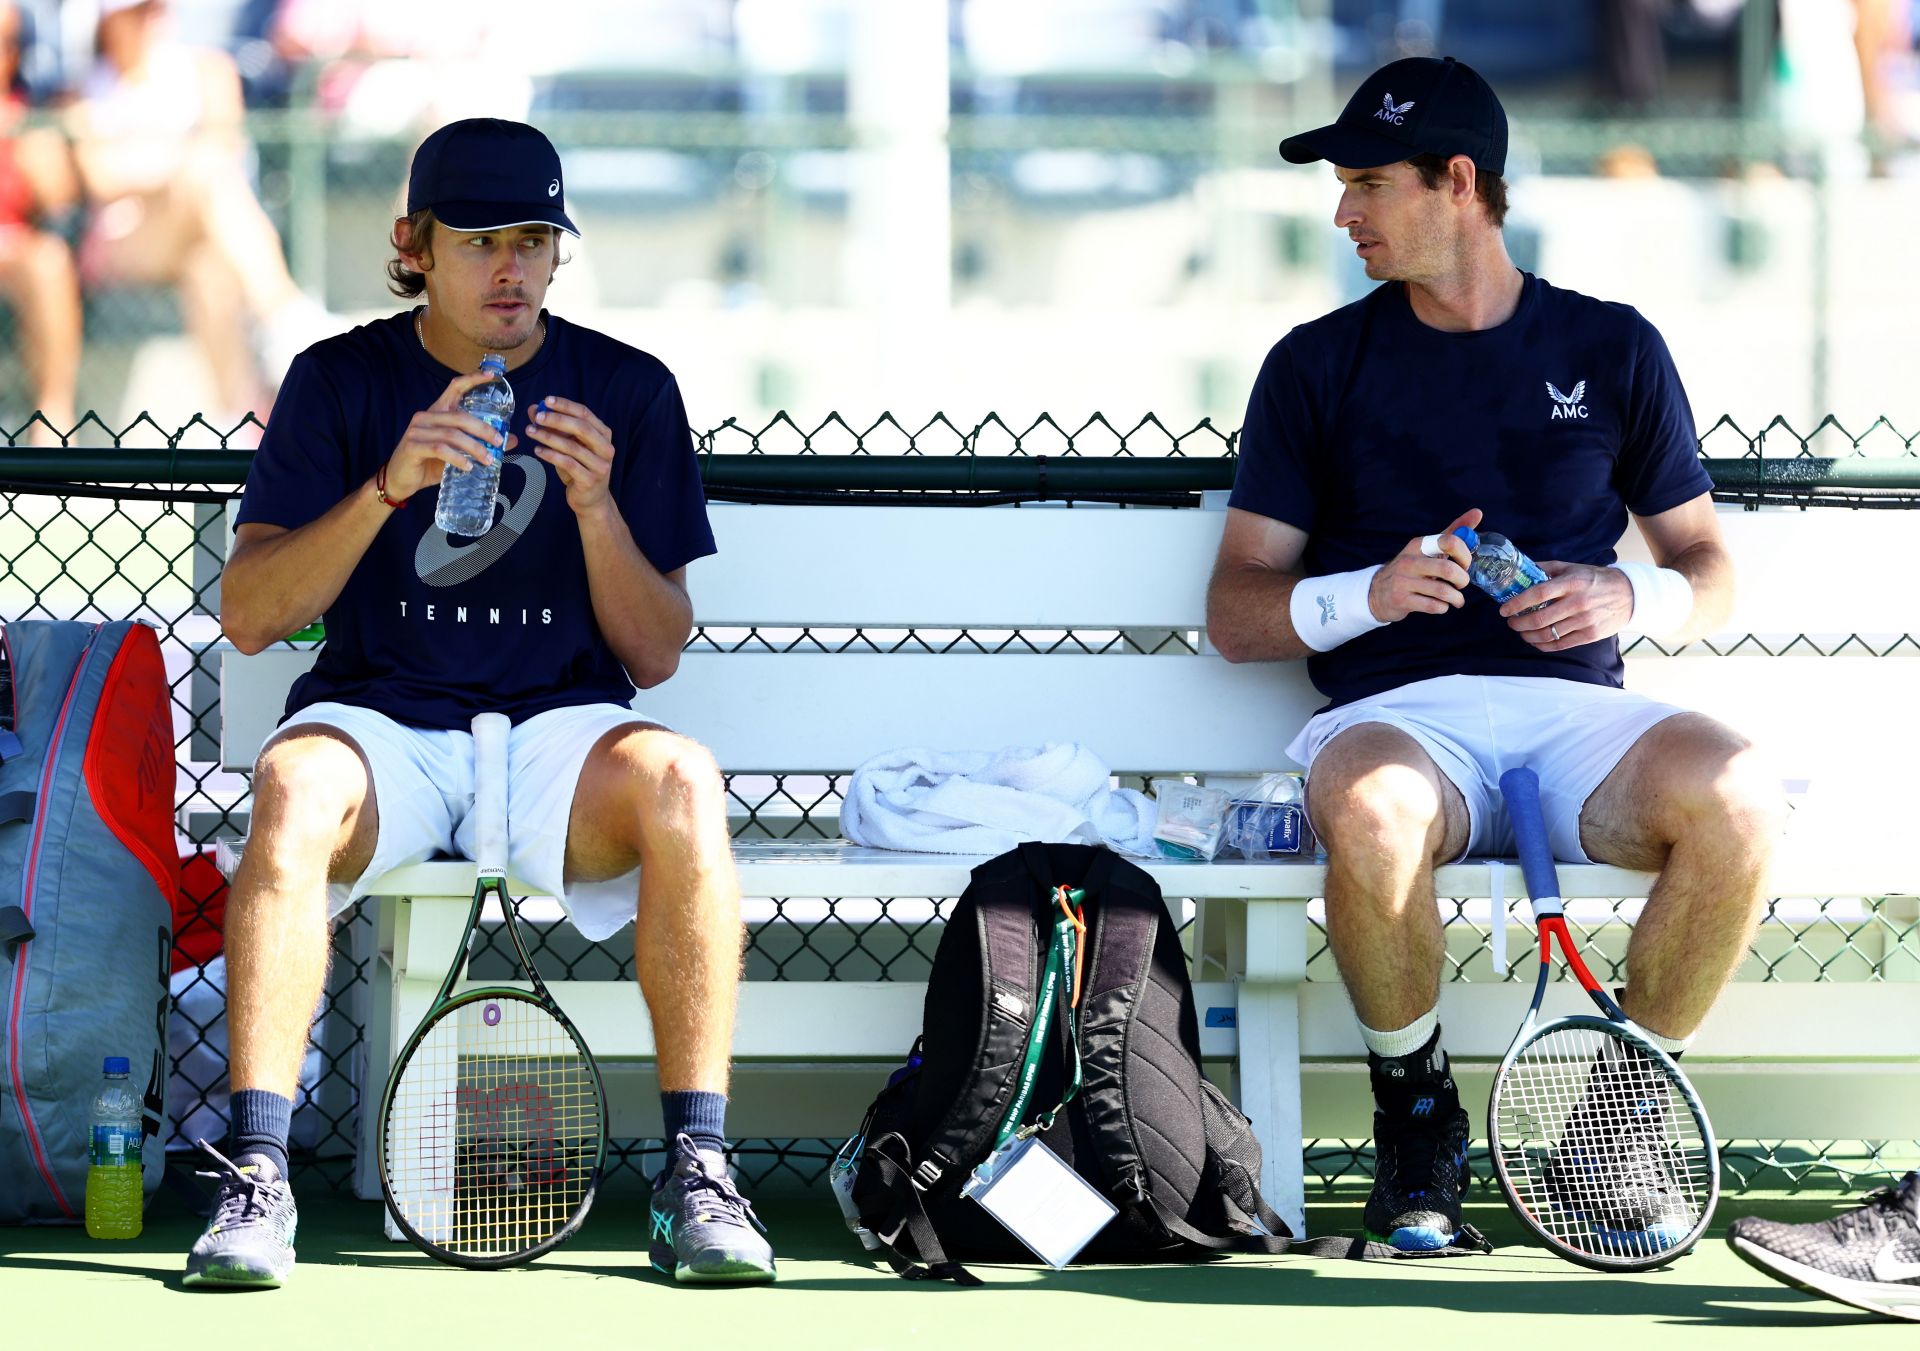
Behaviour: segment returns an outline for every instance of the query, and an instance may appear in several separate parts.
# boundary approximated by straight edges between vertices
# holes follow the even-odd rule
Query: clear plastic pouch
[[[1304,780],[1297,772],[1267,775],[1254,789],[1234,798],[1228,805],[1224,819],[1222,851],[1249,859],[1264,860],[1276,857],[1294,858],[1312,854],[1315,848],[1304,805]]]
[[[1172,858],[1210,861],[1220,850],[1230,795],[1224,790],[1190,784],[1178,779],[1152,779],[1157,808],[1154,838],[1162,854]]]

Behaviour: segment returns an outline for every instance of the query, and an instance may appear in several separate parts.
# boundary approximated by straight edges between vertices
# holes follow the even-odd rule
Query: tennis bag
[[[838,1166],[851,1169],[851,1205],[900,1275],[975,1283],[956,1259],[1032,1261],[1031,1254],[960,1188],[989,1151],[1020,1077],[1054,920],[1053,888],[1062,884],[1085,891],[1085,933],[1078,1030],[1084,1085],[1039,1138],[1120,1210],[1082,1252],[1080,1260],[1183,1259],[1223,1251],[1284,1252],[1288,1229],[1257,1192],[1262,1153],[1247,1119],[1201,1074],[1196,1008],[1180,940],[1156,884],[1143,870],[1099,846],[1027,844],[976,867],[935,952],[924,1005],[923,1031],[906,1066],[891,1077]],[[1061,1100],[1070,1070],[1065,1040],[1071,1019],[1057,1019],[1029,1103],[1040,1110]]]
[[[144,1084],[144,1180],[149,1195],[159,1182],[165,1158],[156,1144],[164,1107],[171,913],[181,882],[172,816],[175,771],[169,685],[155,631],[139,623],[23,621],[6,625],[0,637],[12,681],[10,707],[1,703],[0,766],[0,1041],[0,1222],[79,1220],[83,1215],[92,1101],[101,1086],[103,1058],[123,1055],[133,1064],[132,1084]]]

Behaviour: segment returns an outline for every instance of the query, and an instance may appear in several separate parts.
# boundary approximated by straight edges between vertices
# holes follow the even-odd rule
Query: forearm
[[[1686,626],[1666,639],[1671,643],[1691,642],[1721,630],[1731,613],[1736,592],[1731,558],[1717,542],[1701,542],[1663,561],[1661,566],[1675,570],[1685,577],[1693,593],[1693,605]]]
[[[594,616],[602,633],[637,687],[644,689],[660,684],[673,674],[692,627],[692,605],[684,590],[654,568],[637,546],[624,520],[610,502],[579,517]]]
[[[243,652],[254,653],[314,620],[332,605],[393,509],[380,502],[369,479],[321,517],[301,527],[235,547],[223,571],[221,583],[221,624],[228,638]]]
[[[1210,583],[1207,607],[1207,638],[1229,662],[1295,660],[1310,655],[1313,650],[1300,638],[1290,614],[1292,593],[1303,577],[1244,562],[1217,569]]]

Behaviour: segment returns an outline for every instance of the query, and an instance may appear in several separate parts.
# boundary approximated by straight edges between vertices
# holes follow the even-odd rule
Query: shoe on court
[[[1465,1159],[1472,1130],[1436,1035],[1434,1042],[1414,1056],[1389,1060],[1370,1055],[1370,1077],[1376,1104],[1374,1132],[1376,1155],[1375,1180],[1362,1216],[1367,1237],[1404,1251],[1438,1250],[1453,1243],[1462,1229],[1461,1202],[1469,1177]]]
[[[294,1240],[298,1215],[289,1185],[272,1162],[259,1154],[243,1154],[238,1161],[228,1159],[201,1139],[197,1146],[217,1163],[218,1169],[197,1174],[219,1181],[209,1225],[189,1252],[183,1284],[192,1288],[275,1288],[289,1276],[295,1264]]]
[[[760,1221],[728,1176],[723,1155],[701,1150],[683,1133],[674,1139],[667,1165],[656,1180],[651,1199],[650,1258],[654,1267],[679,1281],[697,1283],[745,1283],[774,1281],[776,1273],[773,1254]]]
[[[1652,1073],[1629,1051],[1610,1044],[1595,1060],[1584,1097],[1569,1116],[1546,1169],[1545,1183],[1558,1208],[1584,1222],[1605,1249],[1622,1256],[1651,1256],[1678,1246],[1695,1227],[1696,1211],[1670,1164],[1675,1147],[1668,1127],[1672,1093],[1665,1077]]]
[[[1734,1221],[1727,1240],[1737,1255],[1767,1275],[1808,1292],[1898,1319],[1920,1321],[1920,1172],[1909,1173],[1898,1186],[1874,1194],[1860,1207],[1823,1222],[1788,1224],[1750,1216]]]

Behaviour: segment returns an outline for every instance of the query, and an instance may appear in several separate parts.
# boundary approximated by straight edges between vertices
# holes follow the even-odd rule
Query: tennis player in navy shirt
[[[1249,400],[1227,522],[1209,592],[1209,638],[1232,661],[1303,659],[1327,702],[1288,750],[1309,769],[1308,809],[1328,853],[1327,932],[1370,1052],[1378,1162],[1365,1228],[1401,1249],[1443,1248],[1459,1233],[1470,1125],[1451,1076],[1436,1014],[1444,945],[1432,869],[1468,854],[1511,854],[1514,845],[1496,784],[1504,769],[1527,763],[1537,771],[1555,856],[1659,872],[1628,949],[1624,1009],[1668,1050],[1683,1051],[1744,952],[1758,917],[1785,801],[1745,740],[1712,719],[1624,691],[1618,635],[1628,627],[1672,645],[1715,630],[1728,614],[1734,587],[1683,389],[1661,335],[1634,309],[1561,289],[1515,268],[1504,247],[1506,114],[1487,82],[1451,57],[1398,60],[1369,76],[1334,123],[1285,140],[1280,153],[1292,163],[1329,162],[1341,190],[1335,215],[1378,287],[1361,300],[1292,330],[1269,352]],[[1584,1103],[1564,1129],[1553,1184],[1559,1202],[1640,1251],[1691,1219],[1677,1207],[1652,1124],[1612,1130]],[[1470,585],[1461,525],[1504,533],[1550,578],[1502,605]],[[1643,534],[1655,563],[1615,563],[1629,519]]]
[[[542,305],[570,234],[560,158],[543,133],[523,124],[475,118],[438,129],[417,150],[387,272],[396,294],[425,303],[310,347],[289,369],[249,476],[222,582],[222,628],[240,651],[256,652],[324,614],[327,639],[256,764],[251,835],[227,905],[226,944],[234,1123],[212,1221],[187,1260],[189,1286],[275,1286],[292,1271],[295,1209],[286,1178],[291,1105],[327,963],[330,919],[391,868],[440,854],[472,854],[473,714],[490,709],[509,714],[510,871],[537,890],[562,898],[581,933],[597,941],[634,920],[637,976],[654,1026],[669,1159],[653,1191],[651,1261],[683,1281],[772,1280],[775,1263],[756,1216],[726,1175],[723,1116],[743,928],[720,775],[709,753],[630,708],[635,692],[672,677],[694,621],[684,567],[714,549],[685,410],[674,377],[658,359],[550,313]],[[521,406],[505,442],[497,522],[479,538],[449,537],[432,519],[441,474],[492,457],[489,427],[458,407],[485,353],[500,353]]]

